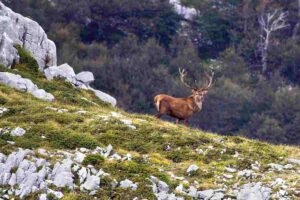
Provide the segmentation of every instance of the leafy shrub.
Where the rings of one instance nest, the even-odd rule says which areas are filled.
[[[98,166],[102,164],[102,162],[103,164],[105,160],[103,156],[96,154],[89,154],[91,155],[87,155],[84,160],[83,163],[84,165],[88,165],[90,164],[94,166]]]
[[[38,73],[39,71],[39,66],[37,62],[32,56],[30,53],[30,52],[27,51],[19,45],[15,45],[15,47],[17,50],[20,57],[20,62],[21,64],[25,64],[27,69],[28,69],[34,73]]]
[[[169,153],[168,152],[167,158],[172,160],[173,162],[178,163],[182,162],[184,160],[184,156],[181,151],[177,150],[176,150],[174,151],[173,151]]]

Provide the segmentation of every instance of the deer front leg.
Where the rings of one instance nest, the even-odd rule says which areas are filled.
[[[178,119],[176,119],[176,124],[179,124],[180,120]]]
[[[158,113],[153,116],[159,119],[160,117],[161,119],[162,114],[160,113]]]

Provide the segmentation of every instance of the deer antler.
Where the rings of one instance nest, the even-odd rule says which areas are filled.
[[[211,76],[209,76],[205,71],[205,76],[207,77],[208,81],[208,85],[205,87],[201,89],[203,90],[207,90],[211,87],[213,80],[214,75],[214,71],[213,70]]]
[[[179,68],[180,79],[183,84],[187,87],[191,89],[195,89],[195,88],[191,86],[185,81],[185,76],[186,78],[187,72],[186,73],[185,69],[181,69]]]

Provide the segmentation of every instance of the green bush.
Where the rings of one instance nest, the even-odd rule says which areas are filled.
[[[172,160],[173,162],[178,163],[182,162],[184,159],[184,155],[181,151],[177,150],[173,151],[167,154],[167,158]]]
[[[90,164],[94,166],[98,166],[102,164],[102,162],[103,164],[105,160],[103,156],[96,154],[90,154],[92,155],[87,155],[84,160],[83,163],[84,165],[88,165]]]
[[[29,70],[34,73],[38,73],[39,71],[39,66],[37,62],[28,51],[23,48],[19,45],[15,45],[15,47],[17,50],[20,57],[20,64],[24,64],[28,70]]]

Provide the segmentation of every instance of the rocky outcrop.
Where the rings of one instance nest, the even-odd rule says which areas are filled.
[[[74,82],[74,78],[76,75],[73,69],[70,65],[66,64],[62,64],[64,65],[57,66],[53,66],[48,68],[44,70],[44,73],[46,77],[48,80],[52,80],[56,77],[60,77],[63,78],[72,83]]]
[[[8,86],[16,89],[22,91],[26,92],[31,94],[37,98],[46,101],[52,101],[54,100],[54,96],[51,94],[44,91],[46,90],[40,89],[31,81],[31,80],[23,78],[19,75],[14,74],[6,72],[0,72],[0,83],[4,84]]]
[[[101,91],[91,88],[90,85],[95,79],[93,73],[87,71],[81,72],[76,75],[72,67],[67,64],[56,66],[57,62],[56,47],[53,41],[49,40],[45,32],[40,25],[36,22],[19,14],[15,13],[1,2],[0,3],[0,64],[3,64],[9,68],[13,63],[17,63],[19,60],[19,56],[17,50],[14,46],[19,45],[31,53],[33,58],[37,60],[40,70],[44,71],[45,76],[48,80],[52,80],[55,77],[61,77],[65,79],[76,87],[93,91],[98,98],[103,101],[109,103],[114,106],[116,106],[117,102],[115,98]],[[16,75],[6,73],[1,75],[0,82],[16,89],[28,92],[38,98],[48,101],[54,100],[54,97],[43,90],[38,89],[29,79],[24,79]]]
[[[194,8],[190,8],[182,5],[180,1],[181,0],[169,0],[170,4],[172,4],[173,5],[175,10],[178,14],[182,16],[186,19],[190,20],[191,19],[197,14],[197,10]]]
[[[0,107],[0,117],[4,115],[4,113],[8,112],[9,110],[6,108]]]
[[[271,189],[263,186],[262,185],[261,183],[251,183],[243,185],[237,195],[237,200],[266,200],[270,199]]]
[[[71,83],[74,87],[78,87],[79,88],[93,91],[98,98],[103,101],[109,103],[113,106],[116,106],[117,102],[117,100],[113,97],[103,92],[92,88],[90,85],[95,79],[93,73],[88,71],[84,71],[79,73],[76,75],[72,67],[66,63],[62,65],[58,66],[53,66],[48,68],[44,70],[45,77],[49,80],[51,80],[56,77],[60,77],[65,79],[66,81]]]
[[[14,12],[3,4],[4,3],[0,2],[0,59],[0,63],[8,67],[19,60],[19,56],[16,49],[15,49],[14,45],[17,44],[29,51],[32,55],[37,61],[41,70],[45,68],[46,65],[51,66],[56,65],[57,62],[56,49],[54,42],[48,39],[46,33],[38,23],[32,20]]]
[[[117,102],[117,100],[113,97],[108,94],[101,91],[90,88],[90,90],[92,90],[99,99],[105,102],[110,103],[112,106],[116,106]]]

